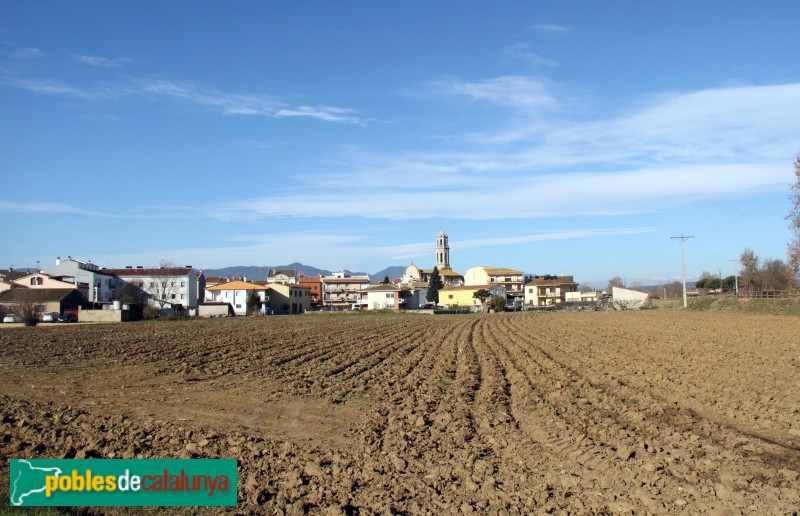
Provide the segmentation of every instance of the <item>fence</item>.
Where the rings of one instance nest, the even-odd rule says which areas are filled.
[[[763,299],[800,299],[800,289],[792,289],[788,290],[765,290],[749,292],[750,293],[740,290],[738,296],[740,298]]]

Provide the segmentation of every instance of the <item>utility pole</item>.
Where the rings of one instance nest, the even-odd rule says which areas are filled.
[[[738,265],[735,268],[735,291],[737,298],[739,293],[738,280],[738,276],[739,272],[738,269]],[[739,260],[735,259],[731,259],[727,261],[733,262],[738,264]]]
[[[686,236],[682,235],[678,237],[669,237],[672,239],[680,240],[681,244],[682,268],[682,275],[683,297],[683,305],[684,309],[688,306],[686,284],[685,260],[685,256],[684,245],[686,240],[695,237],[693,236]]]
[[[721,273],[721,269],[718,269],[719,277],[719,288],[718,295],[722,295],[723,291],[722,278]]]

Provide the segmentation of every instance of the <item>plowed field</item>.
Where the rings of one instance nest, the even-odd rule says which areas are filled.
[[[790,317],[655,311],[651,312],[512,314],[460,316],[313,316],[18,328],[0,330],[0,457],[6,478],[9,457],[219,457],[239,459],[239,509],[245,512],[327,513],[580,512],[695,513],[722,509],[765,514],[796,514],[800,507],[800,319]]]

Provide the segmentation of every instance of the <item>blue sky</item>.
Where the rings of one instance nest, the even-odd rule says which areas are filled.
[[[235,2],[18,2],[0,0],[0,208],[3,232],[0,267],[47,266],[67,254],[105,266],[154,265],[163,259],[202,268],[299,262],[333,270],[344,268],[374,272],[390,265],[433,266],[434,237],[442,227],[450,236],[452,268],[460,272],[477,265],[512,267],[536,274],[573,274],[577,282],[603,285],[616,274],[647,285],[680,277],[680,245],[670,236],[694,235],[686,244],[688,276],[710,271],[731,275],[742,249],[751,247],[759,256],[785,258],[792,164],[800,146],[800,42],[796,39],[797,2],[502,2]]]

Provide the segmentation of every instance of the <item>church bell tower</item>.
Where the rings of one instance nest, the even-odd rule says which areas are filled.
[[[447,235],[442,228],[436,238],[436,266],[439,270],[450,269],[449,251],[450,251]]]

